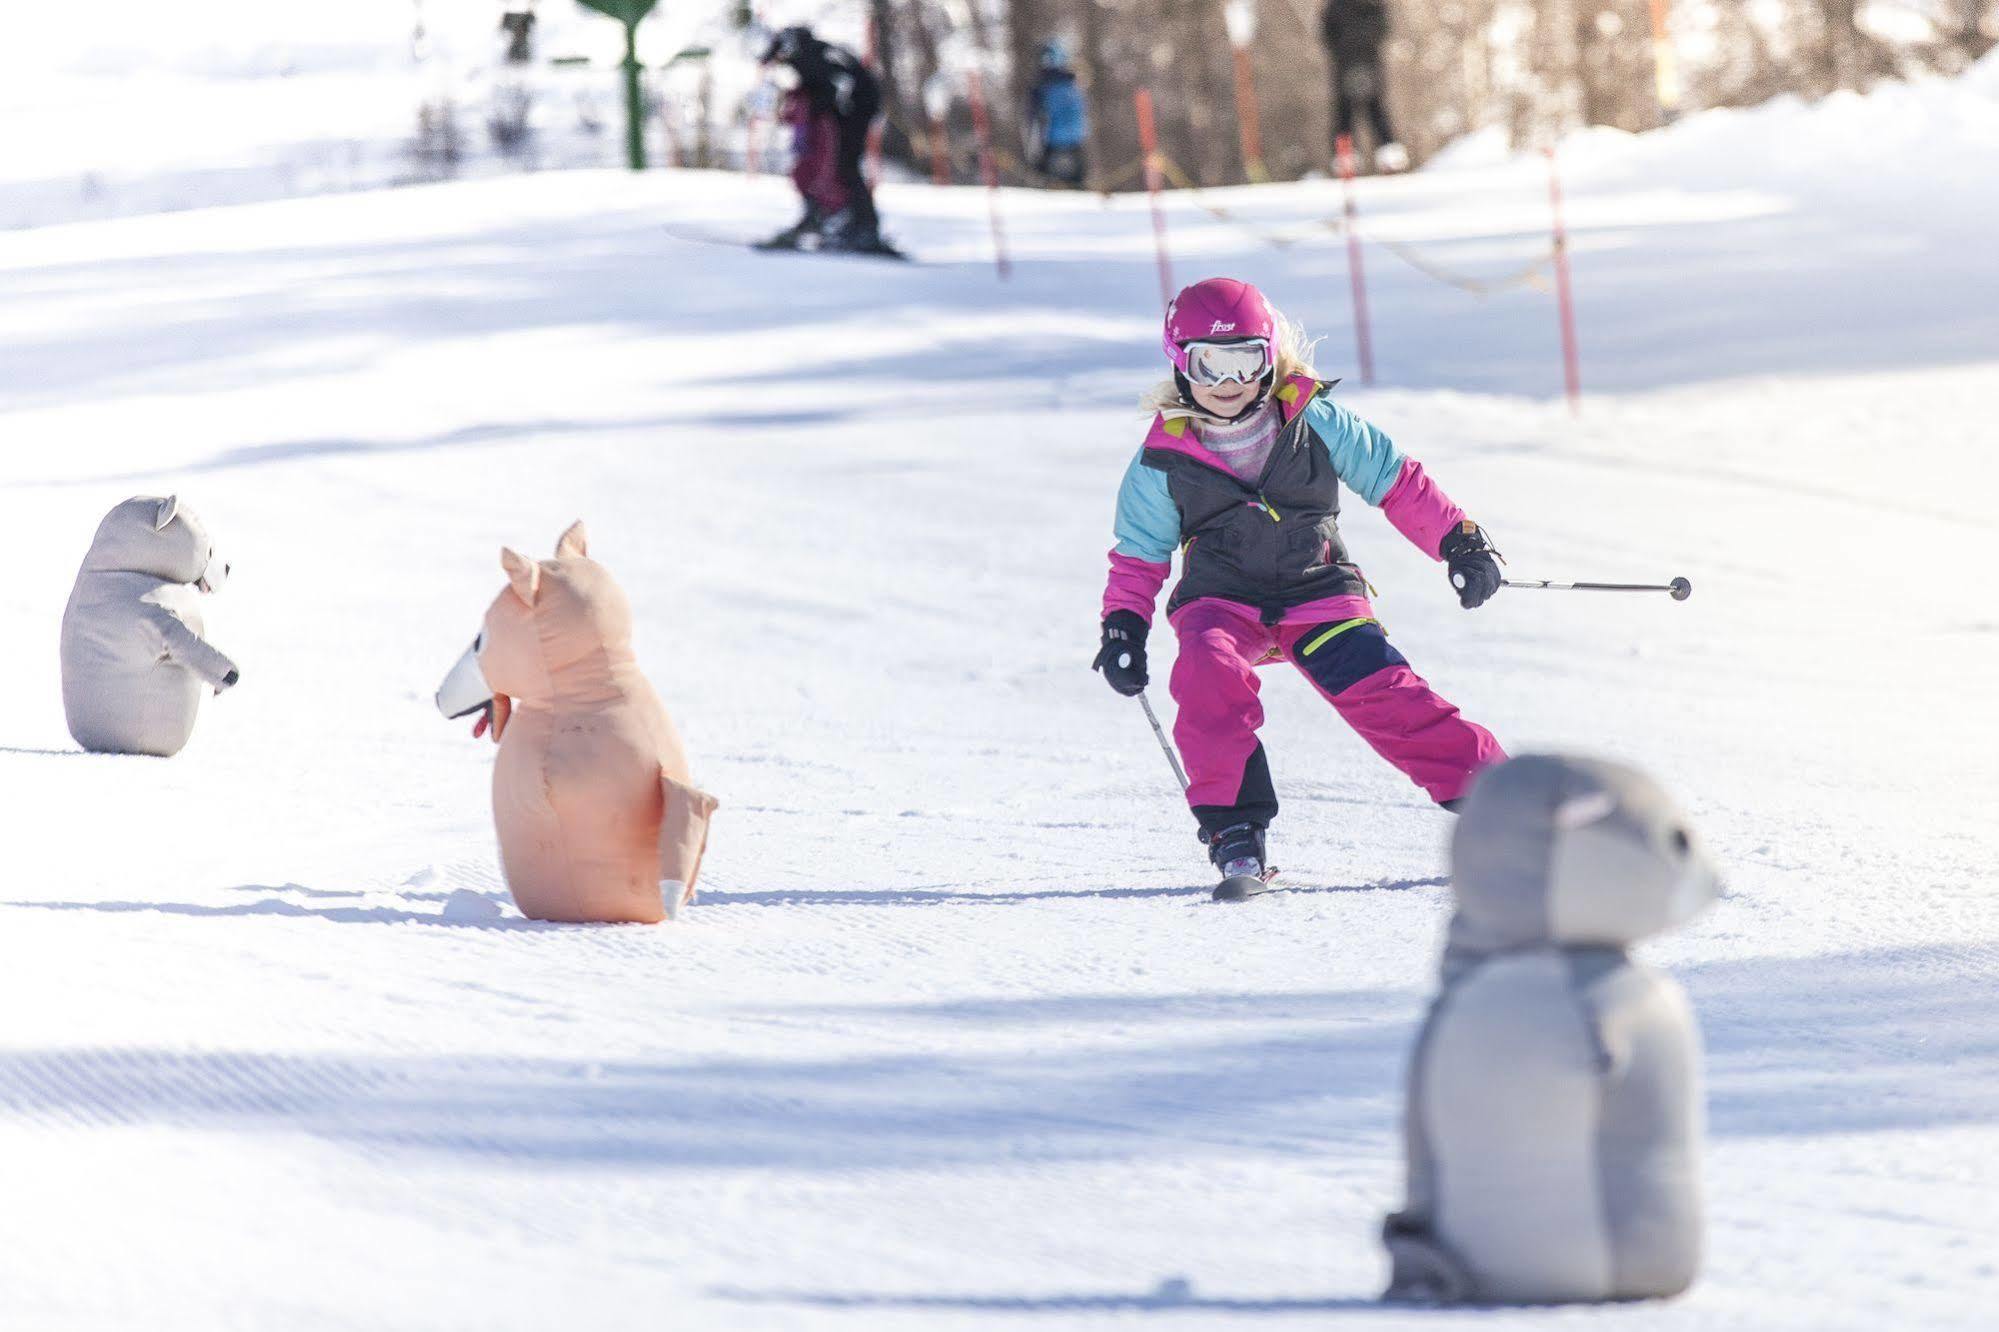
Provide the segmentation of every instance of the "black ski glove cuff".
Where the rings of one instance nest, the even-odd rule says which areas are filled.
[[[1149,631],[1149,622],[1130,610],[1117,610],[1103,619],[1100,649],[1092,664],[1092,669],[1102,672],[1107,682],[1120,696],[1135,696],[1149,684],[1145,646]]]
[[[1458,594],[1462,608],[1471,609],[1483,604],[1500,588],[1502,577],[1499,565],[1504,560],[1482,529],[1470,519],[1465,519],[1445,534],[1440,543],[1439,552],[1448,565],[1451,584]]]

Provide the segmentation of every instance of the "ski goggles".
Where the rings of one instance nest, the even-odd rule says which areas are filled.
[[[1270,373],[1272,366],[1270,343],[1266,338],[1253,338],[1229,342],[1194,341],[1183,345],[1184,361],[1182,370],[1193,384],[1212,386],[1228,382],[1255,383]]]

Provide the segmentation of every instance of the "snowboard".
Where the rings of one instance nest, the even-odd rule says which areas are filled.
[[[1279,872],[1275,866],[1267,869],[1260,875],[1239,875],[1226,878],[1219,883],[1212,892],[1212,900],[1219,902],[1235,902],[1248,900],[1254,897],[1282,890],[1282,886],[1275,881]]]

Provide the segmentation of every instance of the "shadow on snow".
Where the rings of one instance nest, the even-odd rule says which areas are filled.
[[[709,1293],[716,1298],[742,1303],[803,1305],[827,1310],[942,1311],[988,1313],[1145,1312],[1212,1312],[1236,1314],[1306,1314],[1371,1311],[1393,1308],[1400,1312],[1418,1312],[1413,1306],[1386,1305],[1381,1301],[1356,1297],[1233,1298],[1178,1294],[1169,1290],[1124,1294],[1056,1294],[1037,1296],[1016,1295],[843,1293],[796,1291],[756,1291],[720,1287]]]
[[[0,1113],[75,1124],[164,1123],[212,1132],[291,1133],[387,1150],[654,1169],[787,1168],[817,1172],[1043,1160],[1106,1160],[1260,1153],[1307,1159],[1357,1141],[1391,1152],[1400,1115],[1403,1069],[1425,995],[1415,989],[1281,994],[1082,995],[937,1004],[776,1008],[788,1022],[859,1037],[899,1022],[949,1030],[950,1049],[834,1058],[575,1059],[63,1048],[0,1051]],[[1991,945],[1878,950],[1811,959],[1753,958],[1698,967],[1684,973],[1706,1026],[1712,1131],[1719,1136],[1759,1137],[1859,1132],[1999,1120],[1999,993],[1983,982]],[[1053,1050],[982,1049],[980,1033],[1037,1022],[1073,1033],[1102,1025],[1106,1039]],[[214,913],[269,912],[260,902]],[[1205,1024],[1218,1029],[1214,1039],[1188,1038]]]

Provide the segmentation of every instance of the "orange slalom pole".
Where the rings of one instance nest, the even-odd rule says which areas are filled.
[[[1234,50],[1234,60],[1239,132],[1246,177],[1260,184],[1268,179],[1261,150],[1260,117],[1256,101],[1250,53],[1247,47],[1237,46]]]
[[[1650,0],[1650,19],[1655,67],[1655,93],[1662,123],[1671,123],[1679,114],[1680,88],[1676,57],[1668,27],[1668,0]]]
[[[1010,278],[1011,266],[1007,251],[999,200],[998,176],[990,140],[990,128],[980,71],[975,68],[969,71],[969,95],[982,172],[988,191],[990,221],[994,244],[996,268],[1001,281]]]
[[[1371,385],[1374,381],[1370,321],[1361,248],[1357,228],[1357,211],[1353,146],[1351,136],[1343,134],[1336,139],[1336,164],[1343,184],[1345,228],[1348,245],[1348,261],[1355,328],[1357,358],[1363,384]]]
[[[1553,232],[1553,244],[1566,392],[1572,412],[1579,413],[1581,391],[1578,347],[1567,239],[1563,209],[1563,199],[1555,149],[1551,146],[1544,150],[1548,159]]]
[[[947,137],[943,120],[932,117],[930,124],[930,134],[933,183],[940,186],[951,184],[951,177]]]
[[[1152,96],[1148,88],[1139,88],[1134,95],[1155,237],[1162,306],[1170,305],[1175,294],[1165,218],[1160,195],[1162,173],[1158,148]]]

